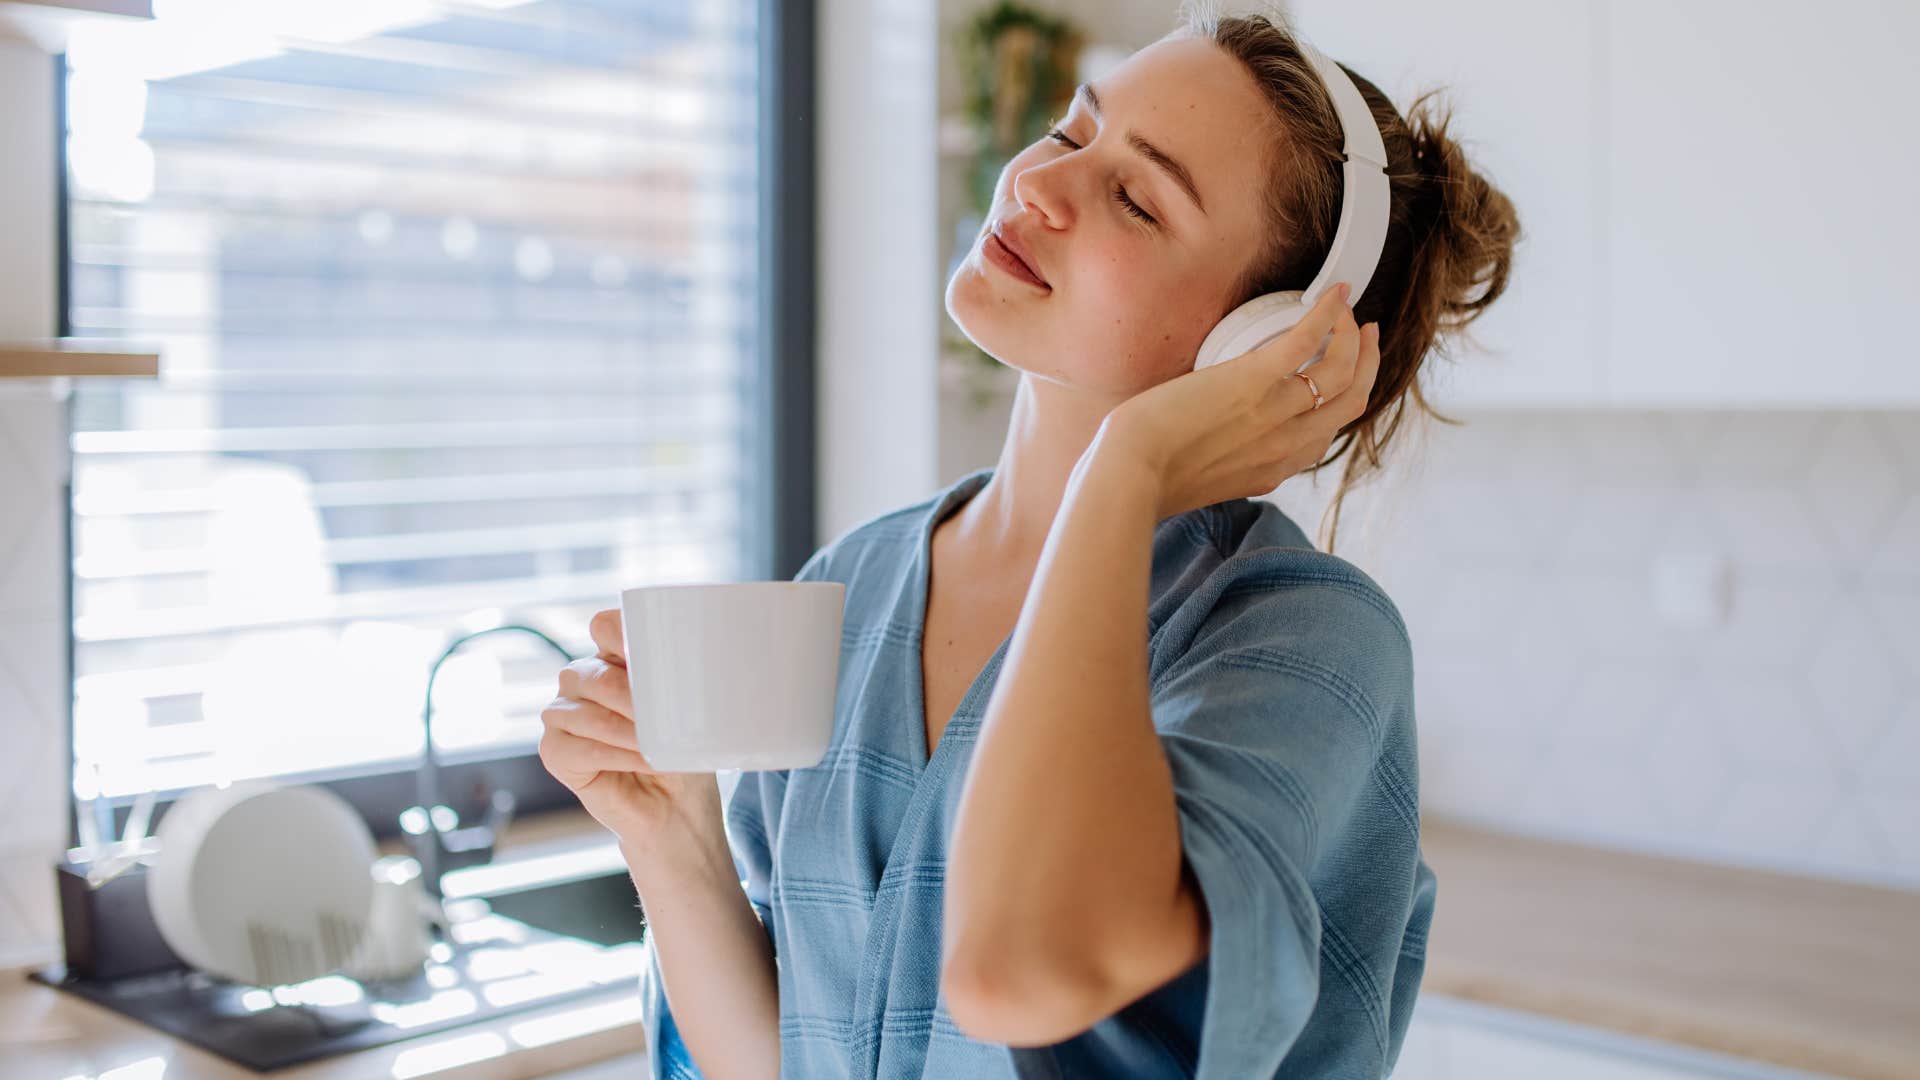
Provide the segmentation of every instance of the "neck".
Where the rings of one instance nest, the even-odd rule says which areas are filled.
[[[1094,399],[1063,386],[1023,373],[1018,386],[1004,444],[989,481],[948,520],[955,541],[982,557],[1011,566],[1036,564],[1075,467],[1116,402]]]

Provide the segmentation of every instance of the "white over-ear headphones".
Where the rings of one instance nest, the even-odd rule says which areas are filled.
[[[1295,326],[1313,307],[1325,290],[1342,281],[1350,283],[1349,302],[1357,305],[1377,265],[1387,229],[1390,203],[1384,146],[1377,125],[1359,90],[1343,70],[1310,44],[1296,39],[1301,51],[1312,63],[1330,94],[1344,132],[1343,198],[1336,230],[1326,262],[1304,291],[1285,291],[1263,294],[1237,307],[1218,323],[1199,347],[1195,371],[1250,352]],[[1302,369],[1320,360],[1319,352]]]

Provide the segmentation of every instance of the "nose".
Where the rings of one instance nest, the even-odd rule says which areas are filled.
[[[1065,225],[1069,217],[1068,200],[1062,196],[1063,176],[1057,167],[1065,158],[1023,166],[1012,173],[1010,188],[1014,201],[1020,209],[1031,211],[1046,228],[1059,228]]]

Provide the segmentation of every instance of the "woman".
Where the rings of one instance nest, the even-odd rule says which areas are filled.
[[[1460,328],[1503,291],[1518,226],[1510,203],[1469,168],[1444,128],[1417,108],[1404,119],[1373,85],[1355,76],[1388,148],[1393,224],[1358,311],[1335,289],[1290,333],[1230,363],[1193,372],[1195,352],[1216,321],[1251,295],[1304,286],[1325,257],[1338,207],[1341,128],[1323,86],[1283,25],[1190,10],[1181,28],[1083,90],[1057,128],[1006,164],[980,241],[947,286],[947,311],[980,347],[1023,372],[1001,458],[924,501],[863,522],[815,553],[795,578],[848,585],[834,746],[816,768],[744,773],[725,809],[713,775],[654,773],[634,746],[617,611],[594,617],[601,657],[570,665],[544,718],[543,761],[618,838],[642,895],[657,963],[646,979],[655,1076],[934,1077],[1058,1076],[1381,1077],[1397,1058],[1421,975],[1436,883],[1419,850],[1411,646],[1397,609],[1369,576],[1314,544],[1262,494],[1321,460],[1337,435],[1375,466],[1438,332]],[[1325,358],[1311,370],[1323,403],[1295,373],[1330,332]],[[1127,132],[1149,139],[1180,168],[1152,165]],[[991,234],[1008,238],[1033,275],[1005,259]]]

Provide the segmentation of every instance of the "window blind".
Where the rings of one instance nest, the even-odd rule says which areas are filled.
[[[162,378],[82,387],[73,396],[74,785],[78,794],[176,790],[219,780],[397,761],[419,755],[421,694],[431,660],[457,632],[500,620],[531,622],[584,653],[587,617],[629,585],[742,578],[754,514],[743,478],[757,328],[756,8],[752,0],[232,3],[159,4],[153,23],[89,27],[67,54],[68,314],[72,334],[160,344]],[[435,708],[436,746],[449,750],[532,745],[559,659],[500,638],[443,668]]]

